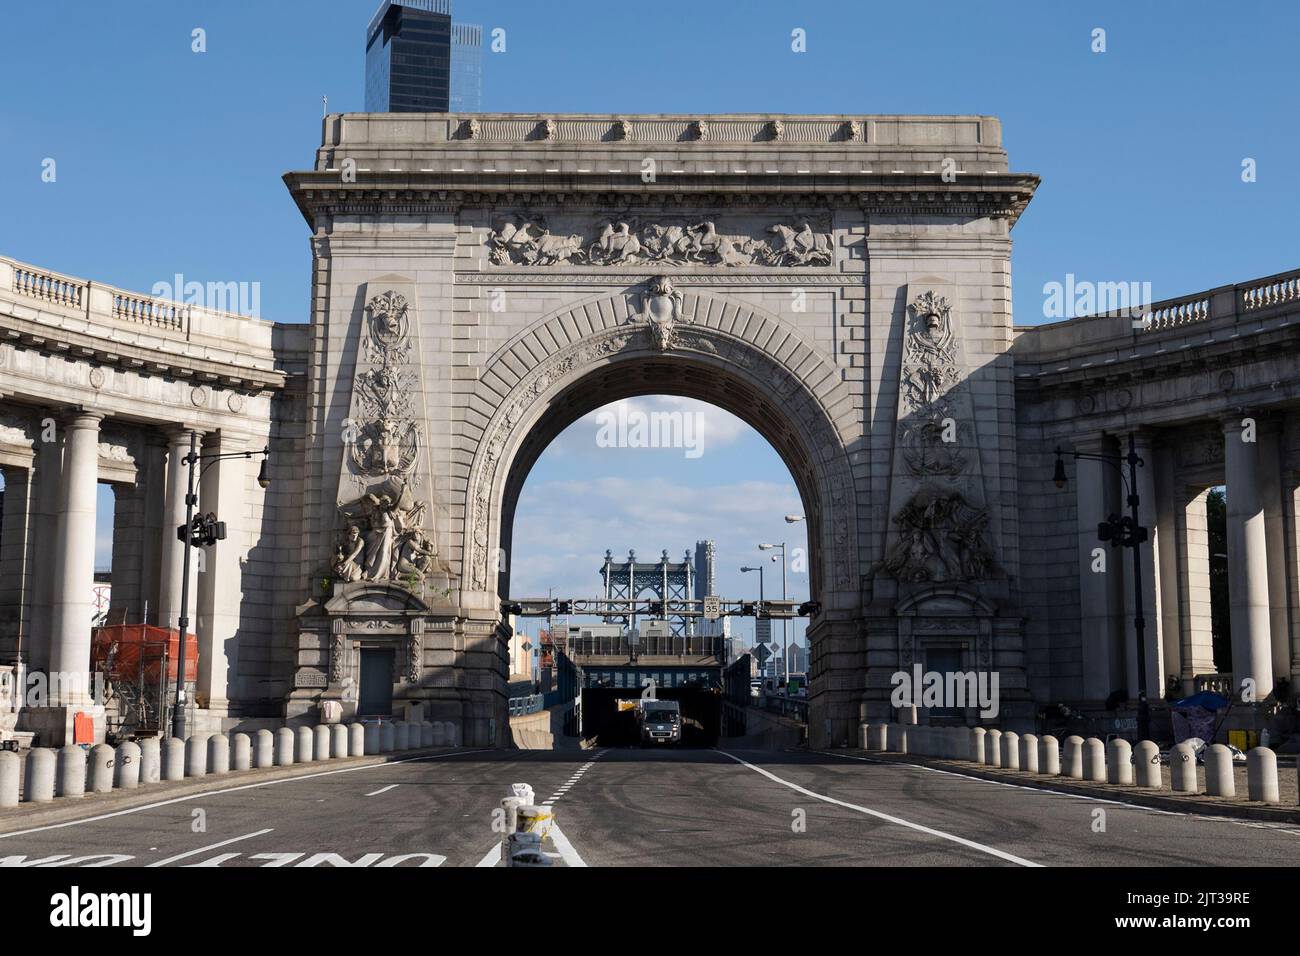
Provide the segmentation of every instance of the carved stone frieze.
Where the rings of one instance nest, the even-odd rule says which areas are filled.
[[[718,266],[730,267],[761,266],[789,268],[826,267],[834,262],[828,222],[815,225],[806,217],[770,224],[759,230],[741,226],[727,232],[719,230],[717,217],[651,220],[632,217],[604,220],[590,226],[553,230],[544,216],[519,213],[497,219],[487,237],[490,261],[497,266],[554,266],[559,264],[601,266],[629,265]]]

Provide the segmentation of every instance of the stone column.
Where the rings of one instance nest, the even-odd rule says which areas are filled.
[[[1177,488],[1174,449],[1165,444],[1155,449],[1155,486],[1158,490],[1157,498],[1151,503],[1154,514],[1155,539],[1158,543],[1155,555],[1158,573],[1162,670],[1159,683],[1162,691],[1168,686],[1170,677],[1178,679],[1179,684],[1174,697],[1184,696],[1187,686],[1184,681],[1183,664],[1182,600],[1184,595],[1179,573],[1180,561],[1186,545],[1185,536],[1180,533],[1179,520],[1183,502]]]
[[[72,416],[64,426],[64,456],[55,562],[53,569],[52,637],[50,651],[51,705],[70,709],[88,709],[92,704],[88,684],[93,603],[99,430],[102,414],[81,412]]]
[[[1143,641],[1146,658],[1146,691],[1149,702],[1163,698],[1162,633],[1160,610],[1159,580],[1157,576],[1158,554],[1160,548],[1155,475],[1157,463],[1149,432],[1138,430],[1134,432],[1136,452],[1145,463],[1137,468],[1137,492],[1139,496],[1139,520],[1148,530],[1148,540],[1139,546],[1143,592],[1141,598],[1145,631]],[[1138,600],[1135,596],[1132,569],[1133,556],[1130,548],[1115,549],[1115,554],[1122,561],[1125,599],[1125,653],[1128,693],[1131,700],[1138,697],[1137,639],[1134,621]],[[1120,453],[1127,454],[1129,437],[1126,433],[1120,437]],[[1129,514],[1126,499],[1123,503],[1122,514]],[[1129,477],[1128,464],[1124,463],[1125,479]]]
[[[49,667],[53,628],[54,578],[52,571],[57,559],[59,513],[61,489],[64,432],[47,413],[41,422],[34,448],[33,541],[33,569],[44,569],[44,573],[35,574],[32,590],[32,621],[29,666],[31,670],[46,671]]]
[[[1203,488],[1198,491],[1184,491],[1176,506],[1176,532],[1178,536],[1179,618],[1182,637],[1181,654],[1181,673],[1186,693],[1192,692],[1194,675],[1215,672],[1213,649],[1212,614],[1210,595],[1210,561],[1207,501],[1210,489]]]
[[[1114,472],[1110,465],[1100,461],[1079,458],[1076,462],[1075,480],[1083,679],[1083,695],[1087,700],[1104,701],[1113,690],[1123,686],[1123,662],[1119,652],[1117,625],[1122,568],[1116,564],[1116,551],[1098,541],[1097,527],[1108,515],[1108,477]],[[1109,451],[1101,435],[1074,441],[1074,449],[1082,453],[1099,454]],[[1094,551],[1097,547],[1105,550],[1105,573],[1094,571]]]
[[[21,662],[29,659],[28,643],[31,627],[30,615],[32,579],[30,562],[33,531],[33,497],[35,492],[29,468],[5,467],[3,471],[4,483],[3,513],[0,519],[0,656],[0,660]]]
[[[1256,698],[1262,699],[1273,690],[1272,655],[1265,522],[1259,487],[1258,441],[1243,440],[1250,437],[1243,427],[1243,415],[1235,415],[1224,421],[1225,442],[1227,543],[1234,691],[1240,695],[1243,680],[1253,679]]]
[[[243,594],[243,583],[239,559],[246,545],[245,521],[246,489],[250,467],[257,467],[253,460],[241,458],[212,460],[203,474],[201,495],[207,509],[227,524],[227,538],[205,549],[202,572],[198,576],[198,610],[196,635],[199,643],[199,669],[196,695],[199,706],[208,709],[211,714],[223,716],[228,712],[228,699],[236,680],[240,616]],[[245,451],[248,444],[247,436],[230,433],[223,429],[214,441],[205,442],[205,453],[225,454]]]
[[[181,615],[182,578],[184,567],[184,543],[178,539],[176,529],[185,523],[187,508],[185,500],[189,478],[184,456],[188,454],[192,429],[176,428],[168,436],[167,469],[160,567],[159,601],[157,621],[159,626],[175,628]],[[188,618],[192,629],[196,620],[197,592],[195,575],[198,561],[197,554],[192,552]],[[196,479],[195,489],[197,495],[199,486]]]
[[[1287,676],[1291,673],[1290,625],[1288,618],[1287,583],[1287,552],[1285,534],[1280,424],[1276,419],[1261,423],[1258,438],[1258,453],[1260,501],[1264,521],[1271,644],[1271,659],[1273,680]]]

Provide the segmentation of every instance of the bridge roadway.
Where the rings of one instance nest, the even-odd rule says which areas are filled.
[[[776,865],[941,866],[1182,865],[1299,865],[1300,828],[1165,812],[1017,787],[914,766],[803,752],[609,749],[598,751],[464,751],[200,793],[98,818],[89,799],[83,817],[70,823],[0,834],[0,865],[196,866],[421,865],[472,866],[492,864],[498,851],[491,814],[511,782],[528,782],[540,801],[553,800],[570,864],[591,866]],[[1104,811],[1104,831],[1098,831],[1098,811]]]

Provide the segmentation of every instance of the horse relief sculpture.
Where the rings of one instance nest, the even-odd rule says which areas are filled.
[[[561,264],[597,266],[630,265],[722,266],[727,267],[762,266],[793,268],[832,266],[833,262],[831,235],[827,229],[815,229],[808,219],[770,225],[760,234],[720,232],[715,219],[654,222],[631,218],[601,221],[586,234],[576,232],[552,232],[544,217],[516,214],[498,219],[487,237],[490,262],[495,265],[551,266]]]

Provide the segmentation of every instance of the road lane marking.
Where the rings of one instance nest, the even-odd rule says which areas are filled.
[[[274,828],[266,828],[261,830],[223,841],[170,857],[147,865],[149,868],[160,867],[215,849],[272,832]]]
[[[779,777],[728,752],[719,750],[718,752],[771,780],[809,797],[858,812],[965,846],[978,851],[1022,866],[1038,868],[1042,865],[980,843],[869,808],[839,800],[835,798],[809,790],[797,784]]]
[[[811,752],[822,755],[860,761],[882,766],[897,765],[944,775],[955,776],[965,780],[1042,794],[1049,794],[1102,803],[1171,816],[1204,816],[1199,814],[1192,814],[1129,803],[1118,799],[1098,797],[1092,795],[1012,783],[1007,781],[994,780],[953,770],[943,769],[906,761],[885,760],[819,750]],[[1232,818],[1215,817],[1207,818],[1232,821]]]
[[[385,793],[394,789],[399,785],[396,784],[392,784],[366,794],[364,795],[367,797],[376,796]]]
[[[482,748],[474,750],[424,756],[340,769],[249,784],[217,790],[202,791],[140,806],[69,821],[0,834],[0,840],[100,821],[198,799],[204,799],[230,793],[352,772],[384,768],[408,762],[429,761],[451,756],[462,756],[488,752],[493,748]]]

